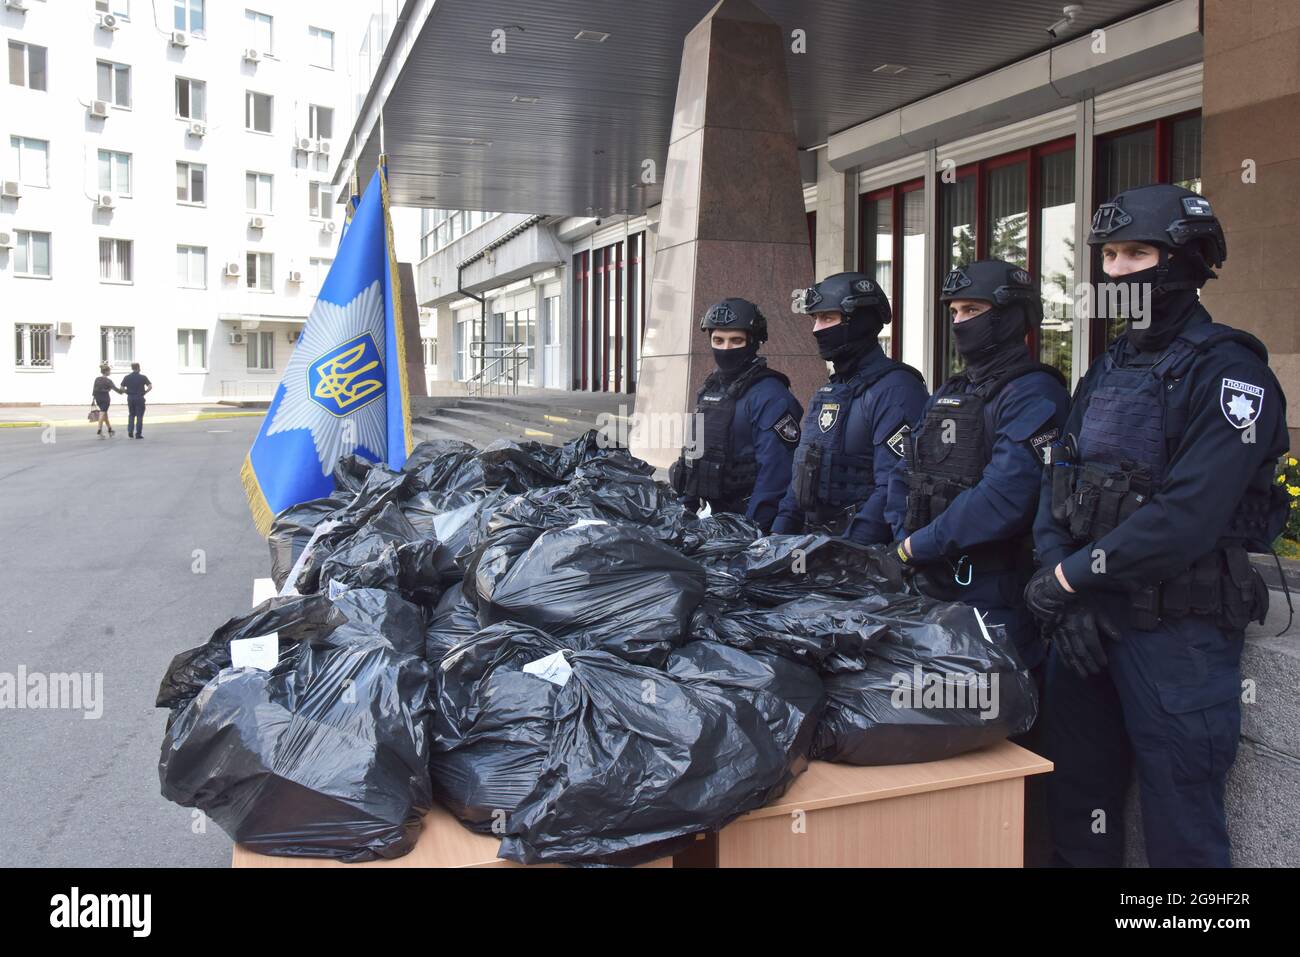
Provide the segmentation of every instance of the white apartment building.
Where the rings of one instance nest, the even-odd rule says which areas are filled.
[[[345,0],[0,0],[0,44],[6,51],[7,71],[0,97],[0,403],[87,403],[100,360],[110,361],[116,378],[137,360],[155,385],[153,399],[161,403],[272,396],[336,250],[344,210],[329,183],[333,161],[354,121],[349,28],[357,13]]]

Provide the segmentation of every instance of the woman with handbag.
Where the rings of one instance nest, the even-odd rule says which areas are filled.
[[[108,413],[111,398],[110,393],[115,392],[120,394],[124,391],[117,387],[109,377],[110,367],[106,362],[100,365],[100,376],[95,379],[92,389],[93,406],[88,416],[89,421],[99,421],[99,428],[97,433],[102,439],[104,426],[108,426],[108,433],[111,438],[115,433],[109,422]]]

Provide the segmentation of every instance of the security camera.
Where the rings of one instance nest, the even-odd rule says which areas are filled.
[[[598,216],[595,220],[595,226],[599,227],[602,223],[601,217],[600,219]]]
[[[1070,29],[1079,15],[1083,13],[1084,7],[1080,4],[1069,4],[1062,8],[1063,17],[1048,27],[1046,32],[1054,39]]]

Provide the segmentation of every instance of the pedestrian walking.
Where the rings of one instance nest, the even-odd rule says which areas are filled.
[[[105,426],[107,426],[109,437],[115,435],[108,416],[112,392],[123,393],[123,389],[117,387],[109,376],[110,367],[106,362],[100,365],[100,375],[94,381],[92,392],[93,405],[98,409],[99,413],[98,419],[99,425],[97,433],[102,439]]]

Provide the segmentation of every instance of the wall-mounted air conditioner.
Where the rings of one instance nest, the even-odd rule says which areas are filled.
[[[110,13],[105,13],[98,16],[98,23],[99,27],[107,31],[116,31],[119,27],[119,22],[118,17]]]
[[[109,193],[98,193],[96,199],[96,207],[100,209],[112,209],[115,205],[115,198],[113,194]]]
[[[249,228],[261,230],[265,228],[265,222],[263,217],[259,216],[252,216],[248,222]]]
[[[10,233],[6,231],[0,231],[0,249],[7,249],[12,248],[12,237]]]
[[[299,271],[290,271],[288,275],[288,282],[293,283],[302,283],[302,273]]]
[[[0,196],[7,198],[19,198],[21,194],[20,182],[16,181],[4,181],[0,186]]]
[[[242,333],[238,332],[233,332],[228,335],[228,341],[230,345],[242,345],[244,342],[244,337]]]
[[[338,227],[334,221],[326,221],[321,224],[321,231],[328,233],[334,233]]]
[[[5,5],[7,9],[19,12],[25,12],[28,8],[27,3],[23,0],[5,0]]]
[[[233,261],[227,263],[224,270],[224,275],[228,277],[238,277],[241,273],[241,266],[239,262]]]
[[[304,152],[310,152],[313,148],[313,141],[309,138],[303,137],[297,139],[296,144],[297,149]]]
[[[324,155],[329,155],[331,150],[331,144],[329,140],[323,139],[318,141],[317,150]]]
[[[257,50],[253,48],[246,48],[243,52],[243,58],[245,61],[255,63],[260,61],[263,55]]]
[[[59,338],[72,338],[74,335],[72,322],[64,321],[58,323],[56,329],[56,336]]]
[[[99,100],[92,100],[89,108],[89,112],[92,117],[99,118],[107,118],[109,111],[109,105],[107,101]]]
[[[172,31],[170,35],[170,45],[183,48],[188,46],[189,40],[188,34],[183,31]]]
[[[189,124],[188,131],[189,135],[200,138],[206,135],[207,129],[205,125],[201,122],[192,122]]]

